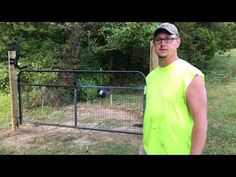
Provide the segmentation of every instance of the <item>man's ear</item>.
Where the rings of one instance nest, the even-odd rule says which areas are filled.
[[[178,38],[177,43],[177,47],[178,49],[181,43],[181,38]]]

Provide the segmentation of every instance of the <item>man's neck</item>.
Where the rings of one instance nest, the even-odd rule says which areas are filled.
[[[178,56],[176,56],[172,58],[159,58],[159,66],[161,67],[165,67],[169,65],[179,59]]]

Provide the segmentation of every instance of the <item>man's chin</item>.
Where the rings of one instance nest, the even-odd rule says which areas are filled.
[[[159,60],[160,59],[164,59],[168,57],[165,55],[166,56],[162,55],[158,55]]]
[[[162,52],[161,51],[158,55],[159,58],[167,58],[167,55],[169,54]]]

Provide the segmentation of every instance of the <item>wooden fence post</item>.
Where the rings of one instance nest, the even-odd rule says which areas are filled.
[[[15,64],[16,62],[16,51],[8,51],[9,70],[9,81],[10,85],[11,103],[11,120],[12,130],[13,132],[16,131],[18,124],[17,120],[18,118],[18,109],[17,88],[17,77]]]
[[[153,41],[150,41],[150,72],[154,69],[155,69],[158,64],[158,57],[155,52],[155,49],[153,45]]]

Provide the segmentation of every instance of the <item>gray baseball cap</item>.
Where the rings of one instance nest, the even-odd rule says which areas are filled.
[[[164,29],[165,30],[169,32],[171,34],[175,35],[179,37],[179,33],[177,28],[174,24],[168,23],[163,23],[155,30],[154,35],[155,38],[157,34]]]

